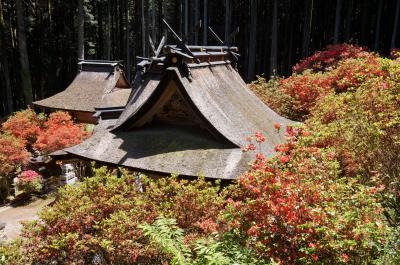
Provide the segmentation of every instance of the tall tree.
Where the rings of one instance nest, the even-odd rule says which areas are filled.
[[[398,27],[400,8],[400,1],[395,1],[397,2],[396,7],[396,11],[394,21],[392,36],[391,41],[391,48],[395,48],[396,46],[397,35],[398,31]]]
[[[79,60],[83,60],[84,58],[84,9],[83,0],[78,0],[77,13],[77,57]]]
[[[5,24],[3,12],[3,4],[2,0],[0,0],[0,49],[2,69],[1,68],[4,77],[5,85],[4,83],[5,89],[5,103],[4,101],[6,114],[12,113],[14,109],[13,105],[10,75],[8,57],[8,48],[6,44],[8,40],[7,39],[7,28]]]
[[[378,11],[376,23],[375,35],[374,46],[374,50],[377,51],[379,50],[380,31],[381,29],[381,20],[383,4],[383,0],[379,0],[378,9]]]
[[[309,46],[311,33],[313,17],[313,7],[314,5],[313,0],[306,0],[305,11],[304,22],[303,27],[303,31],[302,50],[302,57],[304,57],[308,56],[309,50]]]
[[[110,60],[111,58],[111,1],[113,0],[107,0],[107,15],[106,32],[106,56],[107,60]]]
[[[130,37],[130,19],[129,8],[130,10],[129,0],[126,0],[126,6],[125,10],[126,14],[126,70],[128,81],[131,82],[131,60],[130,56],[131,56]]]
[[[151,35],[153,42],[156,42],[157,31],[156,24],[156,5],[155,1],[150,1],[149,4],[151,8]]]
[[[203,5],[203,39],[203,45],[207,45],[208,35],[208,0],[204,0]]]
[[[346,1],[348,6],[346,8],[346,17],[345,32],[344,39],[346,42],[350,40],[351,35],[352,23],[353,3],[353,0],[349,0],[347,1]]]
[[[199,21],[199,16],[200,18],[199,11],[199,0],[195,0],[194,3],[194,10],[195,14],[194,12],[195,26]],[[198,45],[198,39],[199,37],[198,30],[195,30],[194,35],[194,44],[197,45]]]
[[[335,23],[334,34],[333,43],[338,43],[339,39],[340,25],[341,19],[342,1],[343,0],[337,0],[336,3],[335,19]]]
[[[184,0],[184,36],[187,37],[188,37],[189,33],[189,4],[188,0]],[[186,41],[189,41],[187,38]]]
[[[230,33],[231,23],[232,9],[231,4],[232,6],[231,0],[225,0],[225,26],[224,37],[225,41],[228,41],[228,37]]]
[[[17,34],[19,54],[21,86],[23,91],[25,105],[29,105],[32,103],[33,99],[31,76],[29,61],[27,47],[26,34],[24,16],[24,8],[22,0],[16,0],[15,3],[16,12],[17,28]]]
[[[146,56],[146,28],[145,11],[145,0],[141,0],[141,17],[142,39],[142,52],[143,56]]]
[[[270,75],[272,75],[277,72],[277,67],[278,47],[278,0],[274,0],[273,5],[273,11],[272,26],[271,47],[271,51],[270,58],[271,56],[270,67]]]
[[[257,7],[258,1],[256,0],[251,0],[250,3],[250,31],[249,46],[248,51],[249,49],[248,60],[248,65],[247,78],[249,81],[254,79],[255,77],[255,62],[256,52],[257,30]]]

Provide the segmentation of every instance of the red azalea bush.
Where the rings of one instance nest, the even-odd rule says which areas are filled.
[[[315,104],[315,103],[320,96],[325,94],[330,88],[332,83],[332,79],[328,76],[322,74],[316,73],[307,72],[301,75],[294,75],[289,77],[285,79],[281,79],[279,86],[280,92],[287,96],[287,101],[281,102],[281,106],[284,110],[284,113],[290,113],[291,118],[297,120],[301,120],[308,115],[310,110]]]
[[[3,131],[14,136],[25,144],[28,150],[37,150],[43,153],[49,153],[53,151],[65,148],[79,143],[91,135],[87,132],[85,132],[84,125],[74,123],[71,116],[68,113],[59,111],[51,114],[48,118],[42,114],[37,115],[34,111],[29,109],[17,112],[1,125]]]
[[[22,141],[32,143],[36,140],[36,138],[40,131],[40,121],[38,117],[35,112],[30,109],[26,109],[21,111],[15,112],[13,116],[10,117],[7,121],[2,124],[2,129],[3,131],[13,135]]]
[[[56,112],[49,115],[48,121],[45,121],[42,129],[38,135],[35,143],[33,146],[33,148],[40,151],[44,153],[48,153],[68,147],[78,144],[91,135],[84,130],[84,125],[75,124],[72,120],[71,116],[67,113],[63,112]]]
[[[383,183],[387,188],[388,199],[385,203],[396,212],[400,205],[400,126],[400,105],[399,101],[400,87],[400,68],[398,64],[389,60],[383,63],[388,73],[386,77],[376,77],[364,82],[354,91],[349,91],[338,95],[331,93],[318,102],[306,124],[311,136],[307,137],[310,146],[335,148],[345,176],[363,175],[364,183],[370,184],[377,182]],[[398,223],[400,219],[397,214],[393,214],[393,223]]]
[[[377,58],[371,57],[372,58],[352,59],[345,60],[339,63],[336,69],[332,71],[332,73],[329,77],[331,81],[331,87],[337,92],[344,92],[351,88],[356,89],[363,83],[373,78],[378,77],[384,77],[388,74],[382,69],[381,61]]]
[[[314,72],[318,72],[323,71],[330,70],[336,67],[340,61],[351,58],[371,58],[375,56],[372,54],[365,48],[350,44],[336,44],[334,45],[328,45],[325,50],[315,52],[313,55],[302,60],[292,68],[293,72],[299,74],[306,70],[310,70]]]
[[[24,142],[11,135],[4,134],[0,134],[0,176],[6,176],[17,169],[19,167],[26,164],[29,158],[29,152],[26,150]]]
[[[201,179],[192,181],[178,180],[174,177],[156,180],[142,179],[146,192],[140,192],[137,177],[125,174],[122,178],[111,175],[104,167],[95,171],[95,176],[84,180],[79,186],[61,188],[58,199],[55,204],[41,212],[39,220],[26,225],[23,235],[23,244],[22,248],[25,262],[29,264],[48,264],[60,261],[65,264],[91,264],[94,258],[105,260],[105,264],[161,264],[165,257],[147,239],[138,225],[145,223],[152,223],[157,216],[166,216],[176,219],[178,226],[188,231],[188,240],[192,239],[219,229],[216,225],[219,213],[224,206],[225,199],[222,194],[218,193],[220,188]]]
[[[356,89],[365,82],[372,78],[379,77],[385,77],[389,75],[382,64],[382,59],[376,55],[368,52],[361,48],[346,44],[333,46],[324,51],[316,53],[301,64],[301,70],[287,78],[273,78],[267,82],[264,78],[260,78],[249,86],[266,104],[281,114],[291,119],[303,121],[307,118],[311,110],[319,100],[331,91],[338,93],[347,91],[349,89]]]
[[[335,158],[335,154],[325,149],[304,146],[298,143],[296,139],[302,131],[290,130],[290,142],[277,147],[278,154],[277,158],[270,160],[259,154],[250,171],[240,177],[238,185],[231,188],[229,203],[227,208],[228,224],[232,230],[237,232],[238,238],[246,239],[244,244],[250,245],[258,251],[258,255],[263,258],[272,258],[280,264],[310,264],[336,261],[335,264],[372,260],[379,252],[379,246],[385,238],[387,231],[381,206],[376,193],[383,189],[374,187],[370,188],[360,184],[356,179],[341,178],[338,164]]]

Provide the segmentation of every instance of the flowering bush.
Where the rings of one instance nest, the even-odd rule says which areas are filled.
[[[387,74],[382,68],[381,61],[377,58],[371,57],[373,58],[350,59],[339,62],[339,63],[336,69],[332,71],[330,78],[331,82],[331,87],[337,92],[344,92],[351,88],[356,89],[363,83],[373,78],[378,77],[383,77]]]
[[[305,68],[298,72],[287,78],[272,78],[268,83],[265,79],[260,78],[249,87],[269,106],[281,114],[291,119],[303,121],[307,118],[311,110],[317,102],[331,91],[340,92],[344,92],[350,89],[355,90],[362,84],[370,79],[378,77],[385,77],[389,74],[385,69],[381,58],[358,47],[358,48],[351,45],[343,45],[336,49],[330,48],[322,52],[318,52],[310,57],[308,64],[314,67]],[[320,58],[325,63],[316,64]]]
[[[23,191],[28,194],[41,191],[42,187],[42,178],[36,171],[30,170],[26,170],[28,171],[24,171],[18,175],[18,180],[17,185],[18,189]]]
[[[331,90],[332,80],[329,75],[318,73],[314,73],[307,71],[299,75],[293,75],[287,78],[273,78],[268,81],[260,77],[250,85],[250,89],[266,103],[270,107],[282,115],[295,120],[304,120],[307,116],[319,97]]]
[[[27,151],[23,142],[15,137],[11,135],[4,134],[0,134],[0,176],[5,176],[9,174],[15,170],[19,167],[26,164],[29,158],[29,154]]]
[[[288,96],[288,101],[281,102],[282,106],[287,114],[292,118],[296,120],[303,120],[309,114],[310,110],[315,104],[318,98],[327,93],[331,86],[332,80],[327,76],[323,74],[317,73],[306,72],[301,75],[294,75],[280,81],[280,92]]]
[[[33,146],[33,148],[40,151],[44,153],[48,153],[68,147],[78,144],[91,135],[84,130],[84,126],[82,125],[74,124],[71,117],[68,113],[62,112],[56,112],[49,115],[48,121],[45,121],[42,129],[38,135],[35,143]]]
[[[218,193],[220,188],[211,184],[202,179],[191,182],[183,180],[179,181],[175,177],[156,180],[142,179],[146,191],[142,194],[137,186],[137,178],[129,174],[119,178],[110,174],[104,167],[95,171],[95,177],[84,180],[80,185],[72,187],[68,186],[60,190],[58,199],[54,205],[39,214],[39,220],[27,225],[23,234],[23,244],[22,248],[26,263],[40,264],[61,261],[67,264],[91,264],[93,259],[104,259],[106,264],[159,264],[166,258],[159,250],[149,243],[138,225],[144,223],[152,223],[157,216],[164,216],[176,219],[178,226],[188,232],[184,240],[191,240],[216,229],[217,218],[224,205],[224,197]]]
[[[338,95],[331,93],[318,102],[306,124],[310,133],[308,140],[310,145],[321,147],[330,147],[335,149],[342,167],[344,175],[348,176],[363,175],[365,183],[373,184],[377,182],[386,185],[386,190],[392,199],[386,202],[394,208],[399,209],[400,205],[400,163],[400,133],[400,109],[399,100],[400,88],[399,84],[400,78],[400,68],[395,62],[385,61],[385,68],[388,72],[387,77],[376,77],[363,82],[356,91],[350,91]]]
[[[10,117],[6,122],[2,124],[3,131],[13,135],[17,138],[27,143],[33,143],[36,139],[36,138],[40,131],[40,121],[38,117],[35,112],[30,109],[26,109],[21,111],[15,112],[13,116]]]
[[[367,58],[369,59],[376,56],[367,51],[367,49],[360,47],[356,45],[348,44],[336,44],[334,45],[328,45],[325,50],[315,52],[313,55],[302,60],[292,68],[293,72],[299,74],[307,70],[311,70],[315,72],[330,70],[336,67],[341,60],[352,58]]]
[[[267,81],[264,77],[258,75],[256,80],[249,85],[249,88],[267,105],[278,113],[282,115],[288,116],[287,113],[289,111],[284,108],[282,102],[290,102],[290,97],[284,93],[281,92],[280,88],[280,84],[281,78],[275,76],[271,77],[271,79]]]
[[[290,129],[289,143],[277,146],[278,156],[271,161],[259,154],[251,169],[239,179],[239,184],[231,188],[229,203],[227,208],[228,224],[232,231],[236,231],[238,238],[246,238],[246,245],[250,245],[258,251],[258,255],[263,258],[271,257],[280,264],[312,264],[318,262],[329,262],[334,260],[338,264],[363,260],[373,259],[378,252],[380,243],[385,239],[387,231],[383,214],[383,209],[379,203],[377,194],[383,188],[367,187],[361,184],[355,179],[341,178],[339,167],[334,154],[329,150],[304,146],[295,140],[305,132]]]
[[[28,150],[37,150],[43,153],[49,153],[53,151],[72,146],[81,142],[91,135],[85,131],[84,125],[74,123],[71,117],[68,113],[59,111],[51,114],[48,118],[43,114],[38,115],[30,109],[21,111],[17,112],[4,123],[2,125],[2,129],[5,133],[13,135],[18,139],[23,142]]]

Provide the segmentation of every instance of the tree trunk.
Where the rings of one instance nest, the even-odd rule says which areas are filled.
[[[380,31],[381,25],[381,20],[383,4],[383,0],[379,0],[378,11],[376,25],[375,36],[374,47],[374,51],[376,51],[376,53],[379,49]]]
[[[106,56],[107,60],[110,60],[111,58],[111,0],[107,0],[107,16],[106,35],[106,39],[105,43],[106,47]]]
[[[142,56],[146,56],[146,32],[145,15],[145,10],[144,12],[145,6],[145,1],[143,0],[141,0],[141,14],[142,32]]]
[[[14,111],[11,85],[10,74],[8,62],[8,56],[7,54],[8,48],[6,44],[7,40],[6,28],[4,20],[3,11],[3,5],[2,0],[0,0],[0,49],[1,59],[3,66],[3,70],[2,72],[4,76],[5,84],[5,110],[6,114],[10,114]]]
[[[336,5],[335,23],[334,35],[333,42],[334,44],[338,43],[339,39],[340,28],[341,16],[342,4],[342,0],[337,0]]]
[[[348,42],[350,39],[351,34],[352,18],[353,4],[353,0],[348,0],[348,4],[346,18],[346,25],[345,32],[344,41]]]
[[[131,82],[131,59],[130,57],[131,55],[130,50],[131,52],[130,45],[130,25],[129,4],[129,0],[126,0],[126,11],[125,9],[126,15],[126,72],[128,81]]]
[[[184,3],[184,34],[186,42],[190,40],[187,39],[189,35],[189,13],[188,15],[189,9],[189,5],[188,0],[185,0]]]
[[[194,14],[195,20],[195,26],[199,21],[199,4],[198,0],[195,0],[194,4],[194,8],[195,16]],[[199,36],[198,31],[199,30],[195,29],[194,38],[194,44],[197,45],[198,45],[198,40]]]
[[[84,17],[83,0],[78,0],[77,20],[77,56],[78,60],[84,60]]]
[[[270,57],[271,55],[270,68],[270,76],[276,74],[277,68],[278,45],[278,0],[274,0],[273,7],[272,29],[272,36],[271,41],[272,41],[271,46],[271,50]]]
[[[391,43],[391,48],[395,48],[396,46],[397,35],[398,29],[398,24],[400,9],[400,1],[397,1],[396,7],[396,11],[395,16],[393,29]]]
[[[16,0],[15,4],[16,8],[17,30],[17,35],[19,52],[20,68],[21,85],[22,87],[24,97],[25,105],[29,105],[32,103],[33,99],[32,89],[30,68],[27,48],[25,27],[24,16],[24,9],[23,5],[22,0]]]
[[[203,45],[207,45],[208,37],[208,0],[204,0],[203,11]]]
[[[231,15],[232,17],[231,9],[232,11],[231,4],[231,0],[225,0],[225,31],[224,38],[226,43],[228,41],[228,37],[230,34],[231,28],[230,30],[231,22]]]
[[[255,64],[256,50],[257,28],[257,0],[251,0],[250,5],[250,20],[251,18],[250,27],[249,49],[249,57],[248,66],[247,77],[248,81],[254,80],[255,76]]]
[[[308,56],[309,50],[309,45],[310,41],[311,31],[313,16],[313,0],[306,0],[306,11],[304,23],[303,27],[303,31],[302,50],[302,57],[304,58]]]
[[[157,41],[156,38],[157,33],[156,22],[156,5],[155,1],[152,1],[151,4],[151,15],[152,31],[151,30],[152,35],[151,36],[154,43],[158,42]]]

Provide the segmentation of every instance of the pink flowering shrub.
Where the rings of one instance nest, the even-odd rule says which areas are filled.
[[[17,185],[18,189],[24,191],[24,192],[29,194],[30,193],[37,192],[41,191],[42,187],[42,177],[35,171],[31,170],[28,170],[24,171],[18,175],[18,180]]]

